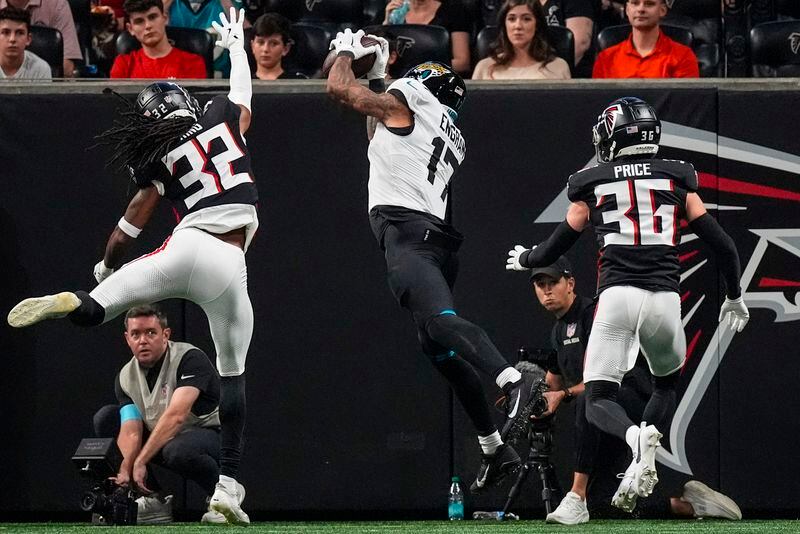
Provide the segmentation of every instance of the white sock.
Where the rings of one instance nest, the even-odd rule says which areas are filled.
[[[478,436],[478,440],[482,450],[484,454],[489,455],[494,454],[499,447],[503,444],[502,440],[498,431],[496,430],[491,434],[487,436]]]
[[[219,483],[228,490],[233,492],[237,491],[237,485],[235,479],[224,475],[219,475]]]
[[[520,380],[522,377],[521,373],[516,369],[512,367],[508,367],[499,374],[496,380],[497,387],[503,388],[506,384],[510,383],[514,383]]]
[[[626,430],[625,440],[635,455],[637,451],[638,447],[638,441],[640,430],[639,426],[633,425]]]

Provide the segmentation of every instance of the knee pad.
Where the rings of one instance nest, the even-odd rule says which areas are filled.
[[[617,394],[619,390],[619,384],[610,381],[596,380],[598,381],[593,381],[586,384],[586,394],[587,402],[591,403],[595,400],[604,399],[612,400],[612,401],[616,400]]]

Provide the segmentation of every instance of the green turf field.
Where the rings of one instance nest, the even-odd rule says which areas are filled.
[[[145,532],[164,532],[168,534],[197,533],[206,533],[232,529],[250,534],[333,534],[356,533],[391,534],[398,533],[466,534],[553,533],[596,533],[608,534],[647,533],[670,534],[719,533],[800,533],[800,520],[740,521],[736,522],[701,520],[669,521],[636,520],[616,521],[597,520],[585,525],[570,527],[555,525],[547,525],[541,521],[524,521],[504,522],[480,521],[446,522],[442,521],[350,522],[329,522],[255,523],[246,529],[222,526],[202,526],[198,524],[183,523],[166,526],[102,527],[64,523],[15,524],[11,523],[0,523],[0,533],[75,534],[110,532],[116,533]]]

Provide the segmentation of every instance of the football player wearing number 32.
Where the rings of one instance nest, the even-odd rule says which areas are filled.
[[[661,125],[652,107],[638,98],[626,97],[612,102],[599,117],[592,134],[599,164],[570,176],[568,183],[569,208],[565,219],[547,240],[530,250],[518,244],[509,254],[506,269],[521,270],[549,265],[573,245],[587,225],[593,225],[600,249],[597,310],[586,350],[584,374],[587,396],[586,419],[602,430],[627,441],[634,455],[611,504],[631,512],[638,497],[649,496],[658,480],[655,463],[656,449],[676,406],[675,386],[686,352],[679,293],[680,275],[678,247],[680,240],[680,218],[688,221],[689,228],[714,249],[728,292],[718,320],[728,319],[732,332],[741,332],[750,317],[740,289],[740,262],[734,242],[707,211],[697,192],[699,179],[691,163],[653,158],[659,147]],[[623,375],[632,368],[640,348],[655,378],[654,392],[644,411],[641,427],[634,424],[615,400]]]
[[[458,269],[457,251],[463,238],[450,223],[450,184],[465,156],[465,142],[454,122],[467,94],[463,79],[445,64],[429,62],[418,65],[382,92],[389,47],[377,37],[380,44],[365,47],[361,43],[362,31],[344,30],[330,45],[338,54],[328,76],[327,89],[332,97],[358,112],[377,119],[369,147],[369,216],[373,232],[385,255],[390,289],[401,306],[412,313],[422,350],[449,383],[477,430],[482,451],[482,460],[472,491],[483,491],[520,467],[520,460],[513,448],[504,444],[520,433],[531,410],[532,384],[506,361],[482,329],[456,314],[452,292]],[[506,392],[508,416],[501,434],[494,424],[476,368],[487,374]],[[368,76],[371,91],[359,84],[352,71],[351,62],[374,52],[376,59]]]
[[[230,10],[230,21],[221,13],[221,25],[214,24],[221,40],[216,43],[229,50],[232,64],[229,95],[213,97],[204,112],[185,88],[171,82],[157,82],[146,87],[122,114],[120,123],[101,135],[101,141],[114,147],[112,161],[128,168],[138,189],[108,240],[104,257],[93,269],[99,285],[89,293],[77,291],[26,299],[15,306],[8,315],[9,325],[22,328],[46,319],[67,317],[78,325],[93,326],[107,322],[132,307],[169,298],[183,298],[198,304],[206,313],[217,354],[217,367],[221,377],[220,421],[221,429],[220,479],[209,506],[224,515],[229,523],[248,524],[250,520],[240,507],[245,491],[237,481],[245,414],[245,361],[253,330],[253,311],[248,294],[245,254],[258,225],[256,206],[258,198],[250,164],[250,157],[243,138],[250,124],[252,88],[243,32],[244,11]],[[168,197],[182,218],[172,233],[158,249],[122,266],[123,256],[148,221],[162,196]]]

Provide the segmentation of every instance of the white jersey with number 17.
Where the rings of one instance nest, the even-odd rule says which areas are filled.
[[[381,205],[397,206],[428,213],[444,220],[446,215],[447,199],[450,182],[465,156],[465,143],[460,131],[453,123],[446,109],[422,83],[416,79],[404,78],[393,82],[388,91],[406,104],[413,114],[413,125],[408,128],[392,128],[379,123],[368,150],[370,164],[369,193],[369,209]]]

